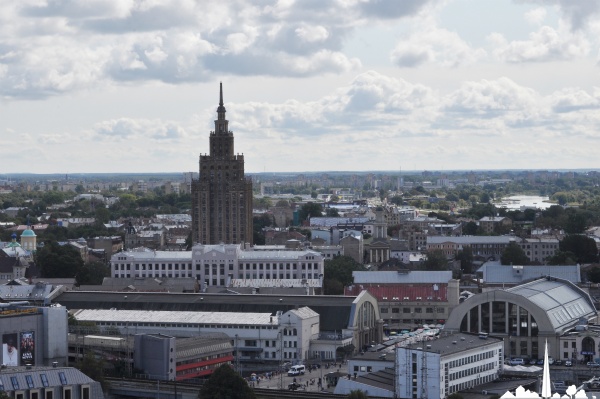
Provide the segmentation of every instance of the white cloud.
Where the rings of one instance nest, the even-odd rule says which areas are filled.
[[[329,37],[329,32],[325,27],[321,26],[311,26],[305,25],[307,26],[302,26],[295,29],[296,35],[301,39],[307,42],[321,42]]]
[[[541,25],[546,17],[547,12],[545,8],[541,7],[537,7],[525,13],[525,18],[530,24],[537,25]]]
[[[117,141],[146,140],[150,139],[157,141],[172,140],[179,141],[187,136],[185,129],[177,123],[171,121],[167,121],[144,119],[121,118],[101,122],[95,125],[92,129],[92,138],[97,138],[111,142]]]
[[[343,43],[355,28],[371,24],[374,19],[393,20],[419,15],[437,4],[439,0],[398,2],[357,0],[326,2],[310,0],[300,2],[269,0],[259,5],[244,0],[225,0],[209,5],[191,0],[156,0],[139,2],[132,0],[93,0],[82,2],[70,0],[54,0],[48,1],[24,0],[20,2],[3,2],[0,6],[0,88],[6,98],[40,98],[105,84],[111,80],[137,82],[157,80],[170,83],[205,81],[217,72],[240,75],[312,76],[324,73],[343,73],[360,67],[361,61],[342,52]],[[14,54],[9,61],[6,54]]]
[[[401,67],[416,67],[425,64],[437,64],[446,67],[455,67],[472,64],[485,56],[486,54],[485,50],[478,48],[473,48],[463,40],[459,36],[456,32],[451,32],[445,29],[430,27],[423,31],[414,33],[401,39],[396,46],[391,55],[392,62]]]
[[[499,33],[491,34],[488,38],[494,47],[494,54],[498,60],[512,63],[533,62],[541,62],[569,60],[586,56],[590,50],[590,44],[583,34],[570,32],[563,27],[557,30],[548,26],[542,26],[538,31],[532,32],[529,36],[529,40],[517,40],[509,42]]]
[[[550,100],[553,110],[558,113],[563,113],[587,110],[600,109],[600,88],[595,88],[593,93],[591,94],[579,88],[567,88],[554,93],[550,96]]]

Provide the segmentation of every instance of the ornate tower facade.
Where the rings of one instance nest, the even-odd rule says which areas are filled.
[[[228,121],[225,117],[226,112],[223,102],[223,91],[221,82],[220,89],[220,101],[217,110],[217,118],[214,131],[210,132],[209,143],[209,155],[200,155],[199,166],[199,180],[192,180],[192,240],[194,244],[226,244],[253,243],[252,198],[252,181],[244,176],[244,156],[239,154],[234,155],[234,135],[228,128]]]

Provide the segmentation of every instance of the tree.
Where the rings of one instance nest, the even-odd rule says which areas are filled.
[[[565,252],[558,250],[554,255],[547,258],[545,262],[549,265],[576,265],[576,255],[571,252]]]
[[[42,277],[51,278],[74,278],[83,266],[84,263],[78,250],[70,245],[59,245],[57,241],[46,242],[44,247],[36,253],[35,262],[41,270]]]
[[[302,205],[299,211],[299,218],[301,222],[309,219],[312,217],[321,217],[323,213],[322,205],[313,202],[309,202]]]
[[[461,271],[464,273],[472,273],[473,259],[473,254],[472,250],[470,246],[466,246],[456,254],[456,260],[459,260],[461,264]]]
[[[589,282],[594,283],[600,283],[600,267],[596,266],[595,266],[588,269],[587,274],[587,278]]]
[[[506,265],[527,265],[529,262],[529,260],[523,249],[515,242],[510,242],[504,250],[501,255],[501,264]]]
[[[265,239],[263,231],[263,228],[271,226],[273,224],[273,220],[272,215],[264,212],[261,216],[253,216],[253,238],[254,244],[259,245],[265,245]]]
[[[427,252],[427,258],[425,262],[424,261],[424,266],[425,270],[429,270],[433,271],[438,270],[447,270],[448,259],[442,250],[432,250]]]
[[[331,217],[338,217],[340,216],[338,210],[335,208],[327,208],[326,212],[326,216]]]
[[[363,391],[358,389],[356,390],[351,390],[347,397],[349,399],[368,399],[368,395]]]
[[[256,399],[256,396],[253,390],[249,387],[247,382],[228,365],[222,365],[213,372],[209,379],[205,382],[200,391],[199,395],[199,399]]]
[[[98,382],[105,388],[104,371],[104,360],[96,358],[94,351],[90,350],[85,353],[82,359],[77,362],[76,367],[83,373],[94,380]]]
[[[564,237],[562,241],[560,241],[559,246],[560,251],[573,253],[575,256],[576,263],[592,263],[598,261],[598,252],[595,240],[584,235],[576,234],[571,234]]]
[[[78,285],[101,285],[104,278],[110,276],[110,268],[106,265],[100,262],[89,262],[84,264],[77,274],[76,279]]]
[[[352,271],[363,271],[365,270],[364,266],[357,262],[352,258],[348,256],[340,256],[333,259],[329,259],[325,260],[324,273],[324,294],[329,295],[341,295],[345,286],[349,285],[353,282]]]
[[[477,224],[473,221],[468,221],[463,227],[463,235],[477,235],[479,230],[478,231],[479,228]]]
[[[399,206],[403,204],[403,200],[402,196],[396,195],[389,198],[388,197],[388,202]]]

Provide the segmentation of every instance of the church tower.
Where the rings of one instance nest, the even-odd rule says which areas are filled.
[[[226,112],[223,101],[223,90],[221,82],[220,87],[220,98],[215,125],[215,130],[209,133],[209,155],[200,155],[199,166],[199,179],[192,182],[192,244],[226,244],[253,243],[252,201],[253,197],[251,180],[246,178],[244,174],[244,156],[239,154],[234,155],[234,137],[228,126],[228,121],[225,116]]]

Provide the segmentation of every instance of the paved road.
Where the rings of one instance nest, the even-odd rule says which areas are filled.
[[[264,376],[260,375],[258,380],[254,382],[250,382],[250,384],[254,383],[256,387],[271,389],[288,389],[289,384],[295,381],[303,386],[299,390],[311,392],[317,392],[322,389],[318,386],[319,377],[323,383],[323,390],[327,392],[333,392],[334,387],[327,388],[324,376],[328,373],[335,371],[347,372],[347,364],[341,365],[338,363],[336,368],[332,365],[328,368],[324,366],[318,369],[308,372],[308,368],[304,375],[294,377],[288,376],[286,372],[276,375],[272,375],[270,379]]]

